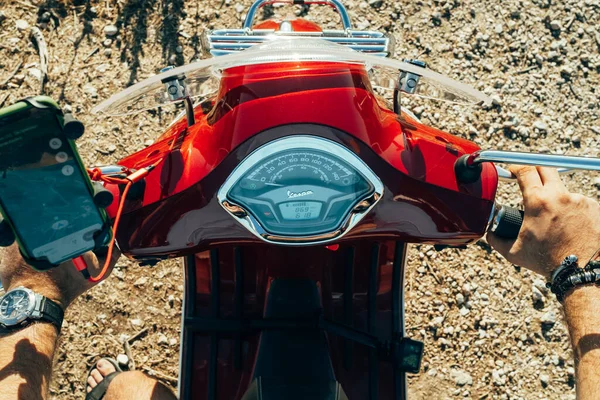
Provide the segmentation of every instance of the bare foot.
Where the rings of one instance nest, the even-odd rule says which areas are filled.
[[[92,371],[87,381],[87,391],[88,393],[99,384],[103,380],[105,376],[109,375],[111,373],[116,372],[114,365],[107,361],[102,359],[97,362],[96,367]]]

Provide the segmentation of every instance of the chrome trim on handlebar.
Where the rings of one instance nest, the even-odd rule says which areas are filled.
[[[253,4],[248,11],[246,18],[243,25],[244,29],[251,29],[252,27],[255,16],[258,10],[265,5],[269,4],[278,3],[292,3],[292,1],[285,1],[263,0],[256,0]],[[352,24],[350,18],[346,9],[342,3],[338,0],[319,0],[323,3],[327,3],[336,9],[340,15],[344,29],[348,30],[352,28]]]
[[[600,171],[600,159],[598,158],[575,156],[570,156],[550,154],[539,154],[520,152],[516,152],[493,150],[482,150],[471,155],[467,162],[470,165],[475,165],[487,162],[498,162],[512,164],[541,166],[568,169],[589,170]]]
[[[497,171],[499,180],[504,181],[513,181],[517,179],[510,171],[504,168],[495,165],[495,167]],[[570,172],[574,172],[576,170],[569,168],[558,168],[558,173],[561,174]]]

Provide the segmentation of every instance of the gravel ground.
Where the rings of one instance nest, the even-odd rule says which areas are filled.
[[[397,58],[420,58],[433,69],[478,88],[494,98],[494,107],[485,111],[423,102],[408,104],[424,122],[477,142],[483,148],[598,155],[600,132],[600,3],[596,0],[495,0],[483,2],[469,0],[394,2],[387,0],[344,1],[358,28],[389,31],[397,38]],[[88,126],[87,135],[78,143],[86,166],[109,164],[151,143],[173,116],[173,111],[150,112],[127,118],[98,118],[88,114],[93,105],[135,82],[155,74],[163,65],[187,63],[202,56],[198,37],[205,28],[239,27],[251,0],[159,1],[155,0],[47,1],[12,0],[0,2],[0,103],[8,104],[20,97],[39,93],[39,58],[29,39],[30,28],[40,26],[49,48],[49,79],[45,92],[76,113]],[[560,308],[539,277],[504,261],[482,240],[466,250],[448,249],[438,253],[428,246],[415,246],[409,257],[407,303],[409,336],[426,342],[423,372],[409,379],[412,398],[537,399],[575,399],[572,355]],[[67,314],[52,387],[52,399],[82,399],[86,370],[98,356],[124,353],[122,342],[132,337],[130,348],[138,369],[153,372],[166,383],[176,388],[182,284],[182,268],[175,262],[164,262],[153,268],[143,268],[123,258],[110,278],[76,302]],[[600,179],[594,173],[576,173],[565,179],[569,188],[597,198]],[[499,189],[499,202],[517,206],[520,198],[515,184],[505,184]],[[338,23],[334,13],[312,11],[306,16],[332,28]],[[273,8],[277,15],[304,11],[299,8]]]

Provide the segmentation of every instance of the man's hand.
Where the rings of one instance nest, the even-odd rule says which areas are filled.
[[[75,267],[71,261],[65,262],[59,266],[48,271],[42,272],[35,271],[22,259],[18,246],[15,244],[0,251],[0,279],[6,291],[19,286],[24,286],[57,302],[65,309],[80,295],[95,285],[87,280],[83,276]],[[97,257],[92,251],[83,255],[91,275],[96,275],[104,264],[105,260]],[[109,276],[121,253],[115,248],[109,270],[105,276]]]
[[[579,258],[580,265],[585,265],[600,247],[600,205],[597,201],[579,194],[569,193],[555,169],[541,167],[513,166],[509,169],[517,178],[523,195],[524,211],[523,225],[516,240],[503,239],[491,233],[487,236],[489,243],[510,262],[529,269],[542,275],[549,279],[553,270],[557,268],[566,256],[573,254]]]

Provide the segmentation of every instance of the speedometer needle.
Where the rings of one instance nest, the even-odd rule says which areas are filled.
[[[279,187],[283,187],[285,185],[272,183],[265,182],[264,184],[266,185]]]

